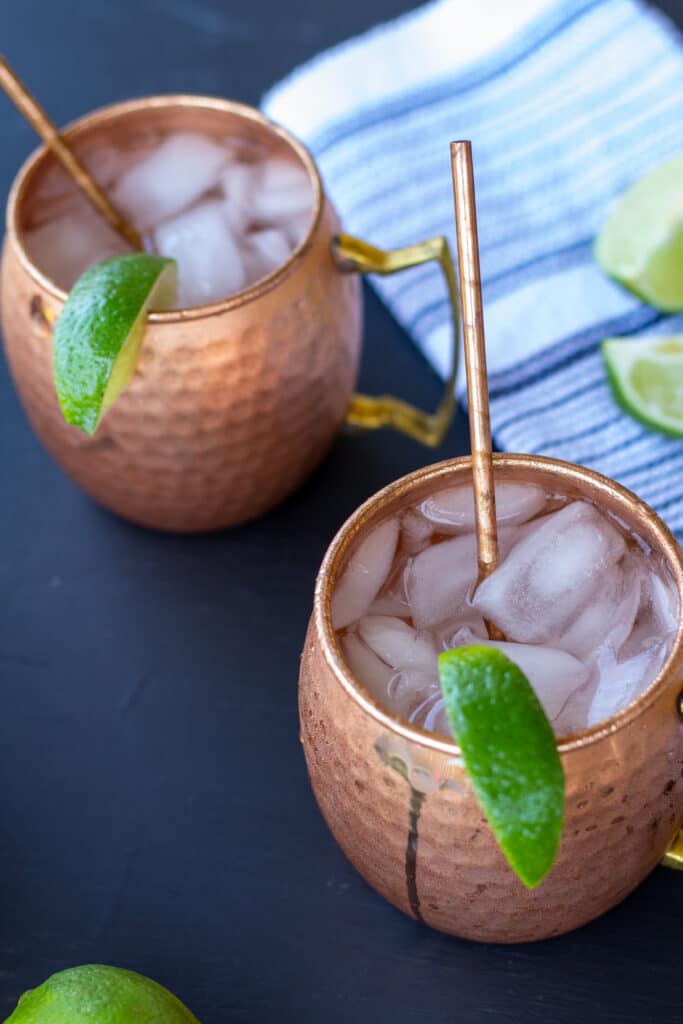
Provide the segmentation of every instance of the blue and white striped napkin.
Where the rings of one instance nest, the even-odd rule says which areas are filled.
[[[638,0],[437,0],[314,59],[271,90],[264,99],[265,112],[297,133],[311,148],[347,230],[383,247],[401,246],[443,232],[455,243],[449,145],[453,138],[473,139],[493,432],[499,448],[546,454],[585,464],[618,479],[652,504],[679,535],[683,535],[683,443],[650,432],[618,410],[610,397],[597,345],[605,336],[682,331],[683,316],[663,317],[608,280],[594,263],[591,244],[613,199],[648,167],[683,149],[683,51],[678,33],[662,15]],[[441,374],[447,373],[449,334],[447,299],[438,268],[430,265],[373,282],[381,297]]]

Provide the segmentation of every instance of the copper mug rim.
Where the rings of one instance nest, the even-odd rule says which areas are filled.
[[[313,615],[324,658],[338,682],[352,699],[382,727],[406,740],[460,762],[460,750],[455,742],[413,725],[408,720],[393,715],[371,696],[346,665],[331,619],[331,596],[338,570],[351,544],[362,528],[388,505],[406,496],[417,485],[429,481],[446,484],[454,468],[471,465],[471,456],[461,456],[419,469],[391,483],[367,499],[343,524],[328,547],[316,580]],[[576,485],[591,484],[594,489],[617,500],[632,517],[634,511],[649,521],[674,576],[679,598],[679,621],[675,638],[665,663],[647,688],[625,707],[605,721],[571,736],[558,738],[558,749],[562,755],[583,749],[628,726],[656,700],[668,679],[670,666],[683,655],[683,552],[669,529],[653,510],[635,494],[612,479],[576,464],[553,458],[515,453],[494,453],[496,467],[528,470],[545,469]]]
[[[148,314],[148,320],[154,324],[174,323],[214,316],[254,301],[284,281],[301,261],[310,247],[322,217],[324,202],[324,192],[316,162],[304,144],[288,131],[250,105],[217,97],[198,94],[170,93],[140,97],[101,106],[68,123],[61,131],[65,138],[72,139],[109,122],[146,109],[202,108],[243,118],[276,135],[289,146],[304,165],[314,190],[313,213],[305,236],[293,250],[287,260],[265,277],[244,289],[214,303]],[[18,214],[29,180],[42,163],[50,158],[49,148],[43,143],[31,153],[20,167],[12,183],[6,209],[6,223],[7,237],[16,249],[21,266],[37,284],[62,303],[66,302],[67,292],[61,289],[34,264],[24,247],[18,225]]]

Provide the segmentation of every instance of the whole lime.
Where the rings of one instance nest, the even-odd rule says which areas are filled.
[[[197,1019],[171,992],[150,979],[131,971],[115,967],[94,964],[74,967],[52,975],[39,986],[24,993],[5,1024],[198,1024]]]

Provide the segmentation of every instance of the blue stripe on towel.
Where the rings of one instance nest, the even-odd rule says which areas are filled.
[[[483,62],[481,67],[446,79],[392,102],[379,105],[370,110],[364,109],[343,122],[331,126],[310,141],[317,155],[321,155],[345,138],[377,125],[384,126],[388,120],[399,118],[452,96],[454,92],[462,94],[476,89],[514,68],[542,46],[553,40],[585,14],[604,4],[605,0],[576,1],[559,4],[544,18],[539,20],[529,32],[524,32],[503,52],[499,51],[493,59]]]

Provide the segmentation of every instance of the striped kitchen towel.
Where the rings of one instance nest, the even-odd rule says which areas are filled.
[[[683,442],[652,433],[621,412],[610,397],[597,345],[604,337],[683,330],[683,316],[662,316],[607,279],[592,259],[592,242],[614,197],[646,169],[683,148],[683,51],[678,33],[661,13],[636,0],[437,0],[314,59],[271,90],[264,99],[265,112],[294,131],[311,148],[347,230],[383,247],[401,246],[443,232],[455,243],[449,146],[453,138],[473,139],[493,432],[499,448],[550,455],[582,463],[618,479],[653,505],[679,535],[683,537]],[[431,265],[372,282],[385,302],[441,374],[447,374],[449,334],[447,299],[438,268]]]

